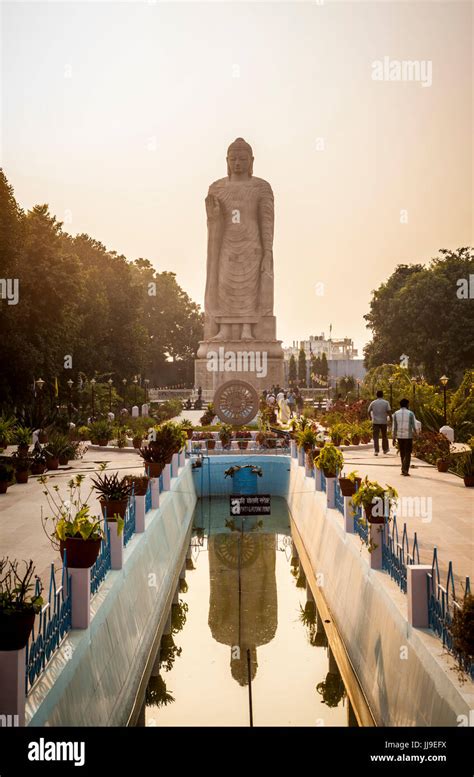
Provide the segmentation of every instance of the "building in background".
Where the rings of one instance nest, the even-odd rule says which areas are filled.
[[[293,341],[292,345],[284,349],[285,382],[288,383],[289,367],[290,359],[293,355],[297,364],[301,349],[305,351],[306,361],[306,385],[318,387],[318,381],[311,380],[311,357],[320,358],[325,354],[328,363],[329,373],[329,386],[334,387],[338,378],[345,376],[352,376],[356,380],[363,380],[366,372],[362,358],[358,358],[358,352],[352,339],[348,337],[340,338],[333,338],[330,332],[328,339],[323,332],[321,335],[311,335],[308,339],[300,341]]]

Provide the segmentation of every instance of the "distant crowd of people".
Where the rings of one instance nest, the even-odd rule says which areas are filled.
[[[263,390],[261,397],[261,405],[266,407],[270,410],[273,417],[271,420],[282,425],[286,425],[293,416],[301,414],[304,406],[304,399],[298,388],[285,390],[278,385],[273,385],[270,390]]]

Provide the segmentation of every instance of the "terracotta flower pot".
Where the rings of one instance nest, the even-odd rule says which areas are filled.
[[[468,475],[463,478],[465,486],[466,487],[474,487],[474,475]]]
[[[354,435],[352,438],[352,444],[355,445],[359,445],[361,440],[361,439],[359,435]]]
[[[26,443],[22,443],[18,445],[18,453],[21,455],[27,455],[29,450],[29,445]]]
[[[362,443],[367,444],[371,441],[371,437],[368,433],[367,435],[363,435],[361,439],[362,441]]]
[[[442,472],[443,473],[448,472],[449,466],[449,460],[438,458],[436,464],[438,472]]]
[[[159,462],[145,462],[145,471],[148,477],[156,478],[160,476],[164,468],[163,464]]]
[[[31,474],[34,475],[40,475],[44,473],[46,469],[46,465],[45,464],[37,463],[33,463],[31,467]]]
[[[47,457],[46,461],[46,465],[48,470],[57,470],[59,466],[59,458],[57,457]]]
[[[324,468],[323,467],[323,471],[325,478],[334,478],[336,477],[336,473]]]
[[[100,502],[104,518],[107,514],[107,519],[113,519],[115,515],[119,515],[122,518],[124,518],[128,504],[128,499],[115,500],[111,500],[101,499]]]
[[[339,484],[342,495],[346,497],[351,497],[356,491],[356,486],[354,482],[348,478],[340,477],[339,480]]]
[[[68,465],[69,461],[69,457],[66,455],[64,455],[59,457],[59,465],[65,466]]]
[[[99,554],[101,545],[101,539],[91,540],[85,540],[77,538],[67,538],[66,541],[60,541],[60,555],[64,561],[64,552],[66,549],[67,559],[67,566],[70,568],[89,568],[93,566]]]
[[[0,608],[0,651],[4,651],[21,650],[26,646],[34,624],[35,616],[34,608],[23,608],[6,615]]]
[[[339,436],[335,435],[336,436],[332,436],[331,439],[332,443],[337,447],[340,446],[341,442],[341,438]]]
[[[132,443],[134,448],[136,449],[140,449],[142,444],[142,438],[139,436],[135,436],[137,437],[133,437]]]
[[[1,480],[3,481],[0,481],[0,494],[2,494],[6,493],[7,490],[9,485],[9,482],[5,480]]]
[[[215,449],[216,444],[216,440],[214,439],[210,440],[208,440],[206,441],[208,450],[212,450]]]
[[[266,442],[268,447],[273,449],[277,447],[277,440],[274,438],[267,438]]]
[[[101,440],[100,438],[98,443],[100,447],[107,447],[109,442],[107,438],[102,438]]]
[[[238,440],[238,445],[239,449],[243,450],[248,448],[248,440]]]
[[[367,521],[372,524],[379,524],[383,525],[385,522],[384,516],[372,516],[373,505],[371,504],[369,505],[364,505],[364,510]]]
[[[0,448],[6,448],[7,446],[7,442],[4,438],[0,438]]]
[[[16,482],[19,484],[26,484],[28,481],[29,472],[27,470],[25,471],[21,470],[23,471],[17,471],[15,474]]]
[[[135,481],[134,488],[134,495],[137,496],[145,496],[148,488],[149,479],[145,482],[141,482],[143,483],[137,484]]]

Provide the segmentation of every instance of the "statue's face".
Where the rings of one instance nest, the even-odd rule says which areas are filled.
[[[231,173],[240,175],[249,173],[251,162],[251,158],[248,152],[244,149],[233,149],[227,158],[228,163]]]

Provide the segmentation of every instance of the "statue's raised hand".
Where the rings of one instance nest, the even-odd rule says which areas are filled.
[[[213,221],[218,219],[221,214],[221,210],[219,201],[216,196],[212,194],[208,194],[205,200],[206,210],[208,219]]]

